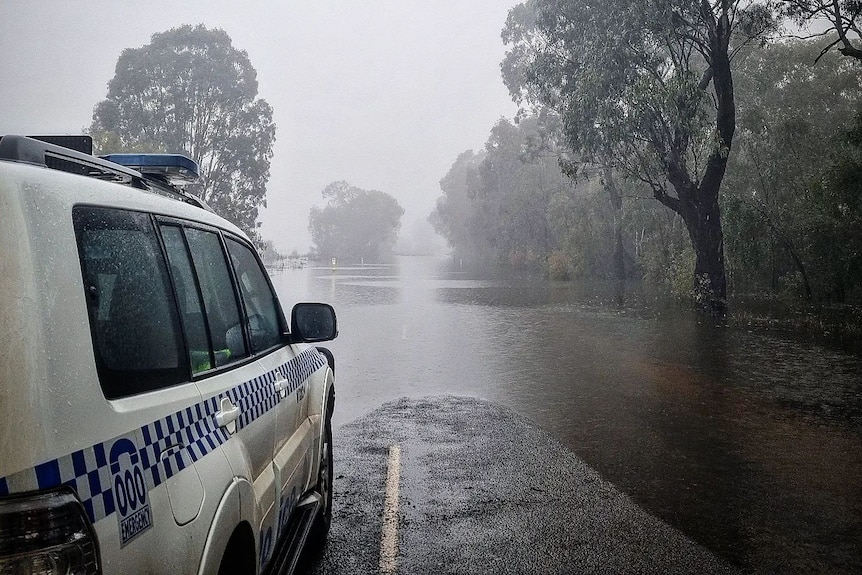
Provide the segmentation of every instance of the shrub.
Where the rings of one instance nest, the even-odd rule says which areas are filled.
[[[571,262],[569,256],[565,253],[559,250],[551,252],[547,259],[548,273],[549,278],[553,280],[567,280],[570,278],[571,268]]]

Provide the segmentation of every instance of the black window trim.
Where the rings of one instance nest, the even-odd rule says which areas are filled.
[[[249,321],[238,283],[235,270],[227,250],[226,237],[249,248],[261,268],[265,270],[259,255],[253,245],[239,236],[217,227],[204,223],[168,215],[149,214],[154,218],[159,239],[167,266],[168,262],[160,225],[178,225],[182,230],[186,248],[189,249],[185,231],[188,228],[214,233],[218,236],[223,255],[227,265],[242,324],[243,337],[249,354],[240,360],[192,374],[191,364],[187,359],[190,381],[199,381],[237,368],[258,360],[291,344],[287,324],[281,304],[268,273],[263,273],[269,288],[275,299],[281,336],[280,344],[263,350],[255,350],[252,345],[249,329]],[[212,353],[212,334],[211,336],[208,320],[206,323],[207,335]],[[196,286],[200,293],[200,287],[197,272],[193,264]],[[188,359],[188,345],[185,341],[185,329],[183,339],[186,355]],[[178,300],[172,278],[171,287],[174,291],[174,301]]]
[[[254,355],[265,355],[270,349],[278,349],[290,342],[289,333],[281,304],[270,278],[257,251],[251,244],[232,234],[222,233],[222,243],[229,262],[236,292],[240,299],[249,348],[253,350]],[[280,335],[280,344],[265,349],[255,353],[250,331],[250,325],[243,296],[239,284],[239,279],[236,275],[236,270],[233,264],[227,242],[228,238],[247,248],[252,254],[257,264],[262,271],[269,290],[274,297],[278,326],[278,331]]]
[[[119,400],[144,394],[156,392],[191,383],[191,366],[188,355],[188,348],[185,338],[185,332],[179,312],[177,299],[169,264],[165,254],[164,243],[159,229],[155,222],[153,213],[147,211],[117,206],[84,202],[74,204],[70,212],[74,231],[81,278],[80,284],[87,309],[88,326],[93,354],[93,358],[103,395],[109,400]],[[128,393],[115,393],[116,382],[103,380],[104,375],[117,370],[110,370],[104,363],[99,346],[92,309],[89,302],[90,298],[85,282],[88,272],[85,264],[83,239],[75,215],[82,210],[106,210],[114,212],[123,212],[142,215],[147,221],[157,245],[168,280],[166,288],[170,293],[166,294],[172,301],[175,318],[180,329],[178,366],[174,369],[178,372],[182,371],[183,375],[180,381],[156,383]],[[161,375],[167,380],[172,379],[165,375]]]
[[[199,302],[203,302],[203,297],[198,274],[193,261],[185,231],[185,227],[178,222],[169,222],[158,216],[152,215],[158,234],[163,257],[166,263],[176,306],[182,329],[182,338],[190,376],[190,380],[199,375],[210,371],[214,368],[193,374],[189,351],[190,346],[187,336],[187,327],[185,323],[186,319],[180,307],[177,283],[167,250],[166,242],[162,233],[162,226],[176,227],[180,232],[186,255],[190,265],[194,283],[194,288],[197,293]],[[212,336],[209,323],[209,319],[206,313],[202,313],[202,319],[204,323],[210,360],[210,365],[215,365],[214,358]]]
[[[90,209],[115,211],[139,214],[147,218],[151,230],[154,235],[166,274],[168,297],[173,303],[173,310],[180,332],[178,340],[180,346],[177,370],[182,370],[183,375],[180,381],[161,383],[129,393],[109,393],[105,382],[101,381],[102,362],[94,329],[92,310],[87,302],[88,325],[95,364],[99,373],[100,387],[107,400],[120,400],[147,393],[153,393],[200,381],[247,365],[291,345],[289,329],[280,300],[258,252],[251,243],[240,236],[213,225],[165,214],[120,206],[82,202],[73,205],[70,215],[74,221],[75,211]],[[176,283],[161,228],[162,225],[177,226],[181,230],[184,246],[191,262],[195,285],[199,298],[202,298],[200,282],[191,254],[185,229],[193,228],[216,234],[229,272],[235,299],[242,324],[243,336],[248,352],[245,358],[193,374],[185,323],[178,299]],[[249,321],[238,283],[235,270],[227,248],[226,237],[248,248],[263,271],[266,282],[274,298],[281,337],[279,344],[263,350],[254,350],[249,332]],[[90,302],[85,284],[86,270],[84,265],[82,240],[76,223],[75,232],[84,301]],[[208,319],[204,313],[206,333],[212,359],[212,336]]]

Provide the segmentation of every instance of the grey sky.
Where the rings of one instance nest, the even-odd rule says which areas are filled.
[[[311,244],[306,222],[310,206],[323,204],[320,192],[331,181],[344,180],[363,189],[378,189],[395,196],[406,209],[405,226],[428,215],[440,193],[438,183],[461,151],[482,147],[495,121],[511,116],[517,111],[500,79],[499,65],[505,50],[499,36],[508,11],[518,0],[406,0],[274,2],[239,1],[150,2],[30,0],[0,0],[0,133],[78,133],[90,123],[93,105],[104,97],[121,49],[148,44],[151,34],[181,25],[201,23],[226,30],[236,47],[247,51],[258,73],[259,95],[273,106],[278,129],[268,192],[268,208],[262,215],[264,237],[273,239],[280,250],[305,250]]]

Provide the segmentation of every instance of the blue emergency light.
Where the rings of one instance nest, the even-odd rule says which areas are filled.
[[[174,186],[182,186],[194,183],[199,179],[199,169],[197,163],[183,155],[175,154],[110,154],[99,157],[105,160],[134,169],[146,176],[154,176],[162,179]]]

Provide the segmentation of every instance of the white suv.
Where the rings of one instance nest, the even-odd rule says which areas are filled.
[[[183,156],[145,155],[93,156],[86,136],[55,141],[4,135],[0,140],[0,573],[228,573],[291,572],[306,541],[320,545],[327,535],[331,514],[332,459],[330,418],[334,407],[334,360],[327,350],[307,344],[332,339],[337,335],[335,311],[326,304],[300,303],[293,308],[289,327],[268,277],[246,235],[176,185],[196,176],[197,165]]]

